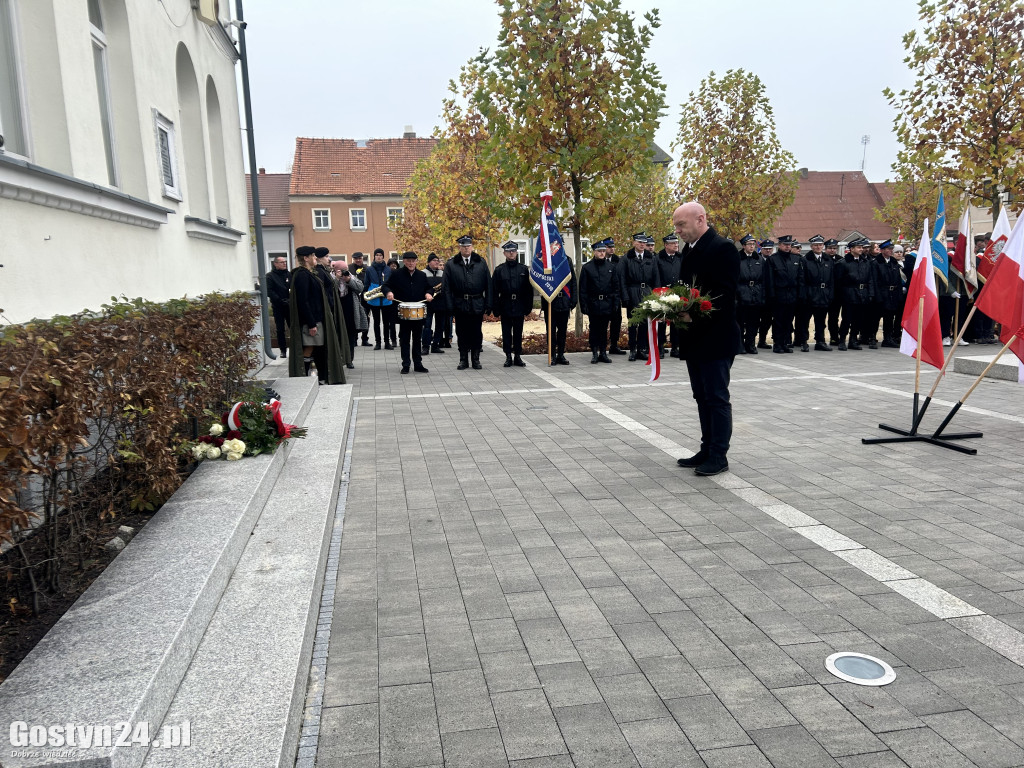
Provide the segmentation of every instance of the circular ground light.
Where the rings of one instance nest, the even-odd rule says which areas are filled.
[[[864,686],[881,686],[889,684],[896,679],[896,675],[892,667],[882,660],[864,654],[851,652],[841,652],[830,655],[825,662],[826,669],[833,675],[845,681]]]

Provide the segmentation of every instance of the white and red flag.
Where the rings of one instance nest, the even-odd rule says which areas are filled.
[[[981,285],[986,282],[994,267],[1006,243],[1011,231],[1004,205],[1001,210],[988,243],[984,252],[978,257],[977,264],[978,278]]]
[[[939,369],[944,365],[944,359],[935,274],[931,259],[926,256],[932,251],[928,222],[926,218],[915,267],[909,284],[902,324],[904,332],[899,351],[909,356],[916,357],[920,346],[920,360]],[[922,319],[921,326],[921,338],[917,339],[919,324],[919,315]],[[921,313],[923,297],[923,316]]]
[[[664,321],[651,318],[647,322],[648,344],[649,356],[645,365],[651,367],[651,376],[648,383],[652,383],[660,377],[661,370],[660,355],[657,325]]]
[[[1019,218],[1008,237],[976,301],[976,306],[979,311],[1001,324],[1000,340],[1005,344],[1024,324],[1024,226]],[[1018,359],[1019,374],[1018,381],[1024,384],[1024,339],[1017,337],[1009,348]]]
[[[965,202],[964,211],[958,224],[958,233],[950,264],[955,273],[962,278],[966,286],[968,294],[973,297],[977,290],[978,284],[976,268],[976,262],[971,235],[970,204]]]

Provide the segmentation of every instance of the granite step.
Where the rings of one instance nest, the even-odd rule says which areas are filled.
[[[958,356],[954,358],[954,371],[976,377],[985,369],[995,356],[995,353],[986,355],[976,355]],[[986,375],[986,378],[1014,381],[1018,381],[1018,359],[1008,351],[1001,356],[999,360]]]
[[[149,751],[136,727],[160,723],[181,683],[282,470],[299,440],[289,442],[274,454],[248,458],[238,463],[206,462],[199,467],[0,686],[0,721],[47,727],[67,724],[107,730],[100,746],[55,748],[53,742],[20,750],[7,748],[1,763],[7,768],[35,768],[45,766],[104,768],[138,768]],[[287,379],[276,382],[286,422],[304,423],[317,395],[316,379]],[[131,725],[131,734],[118,745],[122,722]]]
[[[153,747],[143,768],[188,768],[195,766],[266,768],[294,765],[298,744],[323,580],[343,463],[352,397],[352,385],[321,387],[308,417],[309,435],[294,446],[163,723],[171,727],[190,723],[191,746]]]

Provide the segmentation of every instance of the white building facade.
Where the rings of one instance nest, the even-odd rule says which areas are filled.
[[[5,321],[18,322],[98,308],[116,295],[157,301],[218,291],[253,290],[235,65],[237,58],[227,2],[179,0],[0,0],[0,265],[0,303]]]

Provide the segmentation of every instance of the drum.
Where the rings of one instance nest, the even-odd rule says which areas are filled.
[[[426,315],[426,306],[425,302],[403,302],[399,304],[398,310],[400,319],[409,321],[424,320]]]

